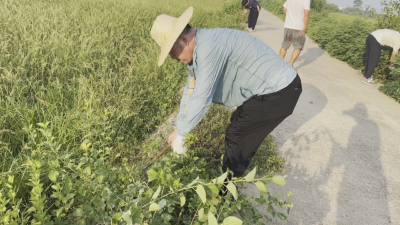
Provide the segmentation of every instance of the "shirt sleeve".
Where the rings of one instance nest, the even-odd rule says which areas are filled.
[[[187,82],[184,88],[183,94],[180,102],[180,113],[181,111],[183,112],[186,105],[187,96],[189,85],[190,80],[192,76],[190,73],[188,75]]]
[[[202,119],[211,105],[213,96],[215,92],[218,81],[225,67],[229,55],[228,50],[224,45],[212,42],[205,42],[196,47],[196,63],[197,65],[194,74],[196,80],[194,90],[192,96],[189,97],[187,101],[183,101],[184,96],[182,97],[180,111],[177,118],[177,126],[178,134],[182,136],[186,133],[189,133]],[[182,102],[188,104],[186,113]]]
[[[306,10],[310,10],[310,0],[306,0],[304,3],[305,3],[304,6],[305,11]]]
[[[287,0],[283,5],[283,7],[287,8],[287,3],[288,5]]]

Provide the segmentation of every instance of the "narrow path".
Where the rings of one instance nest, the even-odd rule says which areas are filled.
[[[331,57],[308,38],[304,50],[294,66],[297,70],[303,82],[303,93],[293,115],[287,119],[273,132],[280,152],[287,162],[284,174],[288,175],[287,184],[283,189],[274,185],[267,186],[272,193],[286,193],[291,190],[294,194],[291,199],[295,206],[286,222],[273,222],[280,224],[344,224],[357,225],[400,224],[400,105],[382,93],[376,88],[362,84],[360,75],[345,63]],[[283,39],[283,21],[264,9],[260,15],[256,30],[253,34],[278,52]],[[255,187],[251,187],[249,193],[259,193]],[[286,61],[290,61],[291,47],[286,57]],[[259,210],[266,211],[266,207]]]

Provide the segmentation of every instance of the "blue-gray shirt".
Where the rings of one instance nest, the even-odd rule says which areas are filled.
[[[222,104],[231,107],[240,106],[247,100],[254,96],[267,94],[276,92],[286,87],[293,81],[297,74],[294,68],[287,63],[267,45],[258,39],[244,32],[238,30],[223,28],[216,28],[212,29],[196,29],[195,46],[192,63],[187,66],[189,74],[180,105],[180,109],[177,119],[177,128],[179,135],[183,136],[185,133],[189,133],[202,119],[211,105],[211,102]],[[191,77],[195,77],[196,82],[193,93],[187,100],[189,81]],[[186,103],[189,104],[185,113],[185,107]]]

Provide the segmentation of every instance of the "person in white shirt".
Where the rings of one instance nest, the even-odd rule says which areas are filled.
[[[279,53],[282,58],[284,58],[287,52],[287,49],[293,44],[294,49],[292,53],[291,59],[289,63],[292,67],[294,63],[300,54],[304,46],[306,38],[305,37],[306,32],[310,15],[310,0],[287,0],[283,6],[283,11],[286,15],[284,26],[284,39]]]
[[[375,86],[373,79],[372,74],[374,70],[378,65],[380,61],[381,53],[382,46],[388,46],[393,48],[393,50],[390,59],[390,64],[389,68],[392,69],[394,68],[394,60],[400,48],[400,32],[388,29],[381,29],[373,32],[367,37],[366,42],[366,47],[365,70],[365,74],[362,80],[362,83],[370,85]]]

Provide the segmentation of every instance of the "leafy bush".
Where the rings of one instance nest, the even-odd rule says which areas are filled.
[[[337,5],[332,3],[328,3],[328,5],[327,3],[324,9],[332,12],[338,12],[340,10],[338,6]]]
[[[311,0],[311,4],[310,5],[311,9],[315,10],[315,11],[319,12],[323,11],[326,7],[327,5],[327,1],[325,0]]]
[[[87,110],[87,114],[82,120],[82,129],[96,125],[98,129],[106,132],[99,135],[88,129],[85,138],[78,149],[65,149],[59,142],[58,137],[54,136],[50,124],[39,123],[37,127],[30,126],[24,130],[29,140],[25,147],[27,154],[22,154],[16,159],[0,192],[0,207],[5,210],[0,211],[0,220],[2,224],[75,224],[119,224],[123,221],[127,224],[137,223],[152,224],[175,224],[179,221],[183,224],[197,224],[208,220],[223,221],[226,225],[230,221],[241,221],[231,215],[237,212],[247,224],[263,224],[262,219],[272,220],[268,216],[260,214],[253,206],[253,201],[269,206],[269,212],[273,215],[285,220],[285,215],[275,208],[289,208],[293,205],[285,199],[278,199],[267,192],[264,185],[272,181],[280,185],[285,185],[284,177],[271,174],[261,178],[255,178],[256,168],[243,178],[226,181],[227,172],[215,179],[212,179],[206,158],[195,157],[196,151],[191,151],[187,155],[180,156],[170,153],[154,164],[151,169],[146,171],[146,177],[143,170],[149,162],[133,164],[126,159],[119,160],[119,155],[113,154],[112,143],[123,139],[113,140],[106,134],[112,131],[106,114],[98,120],[91,120],[92,115]],[[238,195],[238,188],[245,189],[244,182],[253,182],[261,191],[259,198],[249,198],[244,195]],[[224,197],[219,196],[220,189],[225,181],[230,193]],[[25,182],[31,187],[28,195],[19,191]],[[237,200],[232,202],[232,197]]]
[[[285,2],[285,0],[259,0],[259,2],[263,8],[271,12],[283,20],[284,20],[285,16],[285,15],[283,12],[283,5]]]

